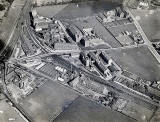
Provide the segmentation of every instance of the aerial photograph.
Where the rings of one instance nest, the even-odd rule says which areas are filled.
[[[160,0],[0,0],[0,122],[160,122]]]

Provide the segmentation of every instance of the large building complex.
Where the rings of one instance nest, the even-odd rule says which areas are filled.
[[[4,99],[1,103],[1,94],[4,94],[3,98],[8,99],[11,108],[15,108],[21,117],[18,116],[6,118],[10,121],[18,122],[22,120],[29,122],[52,122],[56,121],[67,122],[89,122],[93,121],[98,122],[107,122],[111,120],[111,115],[113,118],[113,122],[150,122],[154,117],[155,113],[158,113],[160,105],[160,50],[160,42],[157,40],[151,43],[146,36],[138,22],[129,9],[118,4],[115,5],[116,0],[114,0],[110,3],[115,7],[106,9],[106,5],[97,6],[103,1],[92,2],[72,3],[63,5],[62,3],[74,1],[68,0],[34,0],[34,5],[29,7],[25,6],[22,10],[27,11],[20,23],[14,28],[20,32],[18,37],[13,39],[16,45],[9,43],[13,48],[10,58],[1,61],[0,70],[0,104],[4,104]],[[140,1],[138,3],[139,9],[148,9],[148,2]],[[0,106],[0,120],[4,112]],[[42,6],[52,4],[62,4],[55,6]],[[85,7],[91,5],[93,7]]]

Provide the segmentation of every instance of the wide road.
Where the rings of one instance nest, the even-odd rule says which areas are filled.
[[[134,10],[127,8],[126,9],[130,15],[133,19],[134,20],[134,24],[135,24],[138,30],[142,36],[144,41],[145,41],[145,44],[148,45],[149,48],[152,53],[160,64],[160,56],[157,51],[156,51],[152,45],[152,42],[155,38],[155,40],[160,39],[159,37],[160,33],[160,19],[159,15],[160,15],[159,13],[160,9],[149,11],[150,10]],[[140,17],[140,20],[137,20],[136,17]]]
[[[111,82],[104,79],[98,76],[94,75],[92,75],[94,74],[88,71],[83,68],[78,68],[72,64],[68,61],[65,60],[59,56],[55,56],[57,55],[53,56],[53,60],[65,67],[66,69],[75,70],[80,73],[80,72],[87,76],[87,77],[91,77],[90,78],[95,80],[95,81],[105,85],[111,90],[121,95],[131,99],[136,98],[139,100],[146,101],[146,102],[156,106],[160,106],[160,105],[152,101],[152,99],[144,95],[143,95],[140,93],[123,86],[114,82]]]
[[[22,23],[26,17],[26,16],[30,9],[31,4],[31,0],[15,0],[12,4],[9,10],[8,17],[4,19],[2,25],[0,29],[0,31],[3,31],[0,34],[1,43],[3,44],[3,47],[1,47],[0,54],[0,56],[6,58],[4,59],[8,59],[10,56],[12,52],[19,37],[21,31],[21,27]]]
[[[78,73],[82,73],[88,77],[102,84],[106,85],[108,89],[126,98],[134,100],[136,98],[138,100],[140,100],[156,106],[160,106],[160,105],[154,102],[153,102],[151,98],[142,94],[131,89],[120,84],[114,82],[108,81],[98,76],[94,75],[90,72],[86,70],[83,68],[78,68],[72,64],[68,61],[64,60],[64,59],[57,55],[53,55],[52,58],[53,56],[53,62],[57,63],[61,65],[67,69],[71,71],[71,70],[73,71],[77,71]],[[44,77],[51,79],[52,78],[48,78],[50,77],[43,75],[45,74],[41,74],[36,70],[28,68],[30,69],[28,70],[31,70],[43,76]],[[14,62],[20,65],[23,65],[17,62],[19,61],[16,60],[12,60],[12,62]]]

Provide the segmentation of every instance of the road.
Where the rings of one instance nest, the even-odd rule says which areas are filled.
[[[28,26],[28,24],[27,22],[25,26],[24,24],[24,28],[26,28],[26,31],[28,35],[29,35],[32,40],[33,42],[34,40],[34,43],[38,45],[44,52],[48,52],[48,50],[42,46],[40,42],[37,38],[34,31]]]
[[[53,52],[49,52],[41,45],[39,41],[33,33],[31,29],[29,28],[27,22],[25,26],[24,24],[24,28],[26,29],[26,32],[30,37],[40,48],[46,52],[46,54],[32,56],[17,60],[13,59],[10,60],[11,62],[19,65],[26,68],[31,71],[42,76],[55,82],[52,78],[34,69],[25,67],[23,64],[19,63],[20,60],[34,59],[36,58],[40,59],[44,58],[48,56],[52,56],[54,61],[55,61],[63,66],[67,69],[71,70],[75,70],[79,73],[82,73],[95,81],[105,85],[108,89],[118,94],[119,95],[124,97],[129,100],[133,100],[137,99],[139,101],[145,102],[155,106],[160,106],[158,103],[153,102],[151,98],[140,93],[118,83],[114,82],[108,81],[101,77],[95,75],[81,67],[79,68],[75,66],[69,62],[65,60],[59,56],[57,55],[72,53],[74,52],[79,54],[80,50],[72,51],[74,50],[64,50],[66,51],[60,50],[56,50]],[[13,36],[15,35],[15,30],[16,32],[17,28],[21,31],[21,25],[17,25],[23,21],[21,18],[26,18],[25,15],[22,14],[27,13],[29,3],[28,0],[27,0],[24,7],[19,19],[17,20],[15,25],[9,38],[8,39],[5,49],[3,50],[3,52],[7,50],[6,49],[11,48],[9,51],[12,52],[13,49],[16,42],[16,39],[13,40]],[[134,20],[136,26],[143,38],[145,42],[145,44],[141,45],[137,45],[139,46],[148,45],[151,51],[160,63],[160,59],[158,54],[154,48],[153,48],[151,43],[146,36],[141,27],[137,21],[134,17],[130,12],[128,9],[128,11]],[[11,97],[6,94],[8,97],[14,104],[19,110],[28,120],[32,121],[25,111],[18,106],[12,99]],[[137,47],[134,45],[132,46],[123,47],[112,49],[105,49],[108,50],[117,50],[131,48]],[[1,53],[1,54],[6,55],[6,54]],[[91,50],[94,51],[96,50]],[[63,85],[65,84],[60,84]]]
[[[14,17],[17,17],[13,19],[15,19],[15,22],[13,23],[15,24],[11,23],[7,23],[7,25],[5,26],[11,26],[11,27],[13,26],[13,28],[10,29],[12,30],[4,30],[7,32],[9,31],[10,33],[9,32],[9,37],[7,37],[5,41],[5,45],[1,51],[0,54],[1,58],[2,56],[4,60],[5,58],[5,60],[9,58],[12,53],[12,52],[19,37],[21,29],[21,24],[24,20],[26,14],[30,8],[31,2],[31,0],[25,0],[24,4],[19,4],[17,3],[19,2],[21,3],[21,1],[15,1],[17,2],[15,3],[14,4],[15,0],[13,3],[11,7],[11,9],[13,9],[17,7],[17,11],[19,7],[20,8],[21,8],[17,13],[18,15]],[[24,117],[30,122],[33,122],[32,118],[15,102],[14,99],[12,99],[8,92],[4,91],[3,92],[3,93],[13,105],[22,115]],[[10,25],[8,24],[14,24]],[[8,27],[4,27],[6,28]],[[5,81],[5,78],[4,79]]]
[[[152,45],[151,41],[149,40],[141,27],[139,23],[132,13],[129,8],[125,8],[126,10],[130,15],[133,19],[134,20],[134,24],[135,24],[139,32],[142,36],[143,39],[145,43],[144,44],[148,45],[149,48],[152,53],[160,64],[160,56],[157,51],[156,51]]]
[[[16,1],[17,3],[14,3],[13,1],[13,5],[10,7],[14,8],[16,7],[23,8],[18,11],[21,11],[19,15],[17,17],[14,24],[13,23],[10,23],[14,25],[10,25],[11,27],[13,26],[13,28],[10,28],[12,29],[7,31],[10,31],[10,35],[9,36],[5,41],[5,45],[3,49],[1,50],[0,55],[6,57],[4,58],[9,58],[15,46],[14,45],[16,44],[16,40],[17,41],[20,34],[21,28],[21,23],[22,23],[24,18],[25,18],[27,11],[30,9],[31,1],[32,0],[25,0],[24,4],[20,5],[18,3],[20,1]]]
[[[79,72],[81,72],[85,74],[91,78],[94,78],[94,80],[103,84],[107,85],[111,87],[113,87],[112,90],[117,89],[117,91],[124,91],[124,93],[128,93],[125,95],[129,95],[139,98],[137,99],[141,99],[157,106],[159,106],[159,104],[154,103],[150,98],[142,94],[131,89],[120,84],[114,82],[110,82],[103,79],[102,78],[92,74],[91,72],[88,72],[82,68],[76,68],[74,65],[73,67]],[[65,53],[66,54],[73,53],[72,49],[64,52],[63,50],[61,51],[58,50],[53,52],[40,55],[33,56],[24,58],[22,60],[32,59],[34,58],[32,57],[40,59],[48,56],[54,55],[57,54],[55,55],[60,55]],[[54,59],[55,61],[56,59],[57,63],[61,63],[61,64],[66,66],[67,69],[70,69],[71,65],[70,62],[67,62],[61,58],[57,56],[58,57],[54,57]],[[28,29],[27,31],[29,32],[27,32],[31,38],[32,39],[35,41],[35,37],[32,37],[36,35],[32,34],[31,33]],[[134,46],[122,47],[120,49],[126,48],[124,49],[129,48],[133,48],[137,46],[132,45]],[[112,49],[113,50],[119,50],[119,48],[114,48],[116,49]],[[36,38],[36,44],[38,40]],[[77,53],[79,53],[79,51],[75,51]],[[20,60],[16,60],[19,61],[22,59],[18,59]],[[111,49],[107,49],[107,50],[111,50]],[[142,46],[145,45],[144,43]],[[40,47],[43,48],[43,46]],[[69,64],[69,68],[68,66]]]
[[[56,63],[60,63],[63,67],[64,65],[66,69],[71,69],[72,66],[72,70],[73,69],[80,73],[80,72],[87,76],[87,77],[91,77],[90,78],[95,80],[95,81],[105,85],[111,89],[113,91],[119,94],[119,93],[123,96],[128,96],[124,98],[131,98],[130,96],[136,97],[136,98],[140,100],[145,101],[153,105],[160,106],[160,105],[154,102],[153,102],[151,98],[138,92],[131,89],[127,87],[125,87],[121,85],[114,82],[109,81],[104,79],[103,78],[92,74],[90,71],[84,70],[84,68],[78,68],[72,64],[68,61],[65,60],[59,56],[54,56],[54,58],[52,58],[58,62]]]
[[[93,74],[89,71],[84,69],[85,68],[79,68],[75,66],[68,61],[64,60],[64,59],[57,55],[49,55],[53,57],[53,62],[55,62],[61,65],[67,69],[71,71],[72,70],[74,71],[75,69],[78,73],[82,73],[88,77],[92,79],[94,79],[94,81],[99,82],[101,84],[103,84],[107,86],[109,90],[110,90],[126,98],[132,99],[135,98],[139,100],[141,100],[156,106],[160,106],[158,103],[153,102],[151,98],[141,93],[124,86],[125,85],[118,84],[120,83],[113,82],[106,80],[101,77],[97,76]],[[34,69],[33,69],[23,66],[24,65],[20,63],[19,64],[17,60],[12,60],[12,62],[13,62],[28,69],[29,70],[30,70],[38,74],[51,80],[54,80],[48,76],[45,75]]]

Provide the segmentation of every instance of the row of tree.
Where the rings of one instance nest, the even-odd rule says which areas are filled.
[[[0,4],[0,11],[6,10],[5,9],[6,5],[1,3]],[[3,2],[8,2],[9,4],[13,4],[11,3],[15,0],[6,0]]]
[[[15,0],[6,0],[6,2],[10,3],[10,4]]]
[[[0,4],[0,11],[1,11],[5,10],[5,6],[2,4]]]

